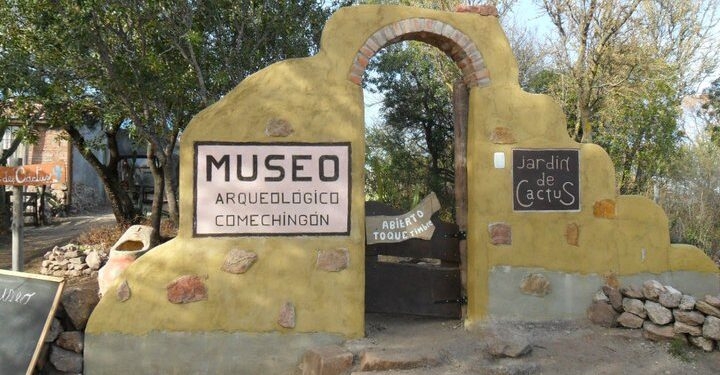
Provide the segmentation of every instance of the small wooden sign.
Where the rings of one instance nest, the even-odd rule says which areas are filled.
[[[441,208],[440,204],[434,192],[421,201],[415,208],[404,214],[396,216],[366,216],[366,244],[387,243],[398,243],[413,238],[418,238],[428,240],[432,238],[435,228],[431,219],[432,215]]]
[[[67,183],[67,174],[65,165],[62,163],[46,163],[44,164],[35,164],[12,167],[0,167],[0,185],[27,186],[33,185],[37,186],[46,185],[50,185],[56,183]]]
[[[575,149],[513,149],[513,210],[518,211],[580,211],[579,167],[579,151]]]
[[[60,300],[64,283],[64,279],[33,274],[0,270],[0,345],[0,372],[4,374],[32,374],[47,331],[51,324],[55,311]]]

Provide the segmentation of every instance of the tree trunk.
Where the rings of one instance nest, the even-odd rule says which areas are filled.
[[[164,178],[166,166],[159,165],[156,162],[156,149],[152,142],[148,142],[147,147],[147,164],[153,177],[153,200],[151,210],[151,225],[154,229],[154,233],[151,239],[151,243],[153,247],[160,243],[160,229],[162,216],[162,212],[165,183],[165,178]]]
[[[167,203],[168,215],[171,221],[176,227],[179,225],[178,190],[178,182],[177,169],[176,167],[178,162],[174,156],[173,152],[177,139],[177,130],[173,134],[169,144],[164,150],[165,156],[165,162],[163,167],[165,187],[165,191]]]
[[[135,224],[140,221],[140,217],[127,190],[121,185],[118,173],[119,154],[117,144],[116,131],[108,131],[105,132],[110,157],[106,165],[102,163],[85,143],[85,139],[78,129],[69,126],[63,128],[68,134],[73,144],[78,150],[83,157],[97,173],[103,184],[105,192],[108,198],[116,220],[120,224]]]

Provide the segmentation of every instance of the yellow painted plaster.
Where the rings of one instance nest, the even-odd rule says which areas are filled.
[[[112,287],[94,311],[87,328],[90,333],[120,332],[140,335],[153,331],[332,332],[355,338],[364,334],[364,129],[362,89],[347,79],[357,52],[375,31],[404,19],[422,17],[448,23],[469,37],[481,52],[491,80],[490,86],[473,88],[470,93],[468,160],[468,323],[481,320],[487,314],[489,269],[498,265],[533,267],[574,273],[631,275],[636,273],[681,270],[717,273],[715,265],[695,247],[669,245],[667,219],[657,205],[641,197],[616,197],[613,166],[606,152],[596,145],[575,143],[567,136],[563,112],[549,97],[522,92],[517,81],[517,66],[507,40],[496,18],[467,13],[453,13],[394,6],[358,6],[340,9],[326,24],[319,53],[315,57],[289,60],[274,64],[248,77],[222,99],[197,115],[182,136],[180,164],[181,219],[178,237],[141,257],[120,278],[128,280],[133,296],[126,302],[117,301]],[[193,142],[218,140],[244,142],[351,142],[352,152],[351,232],[349,236],[317,237],[240,237],[192,238]],[[547,213],[513,213],[511,168],[495,169],[492,162],[494,152],[504,152],[511,166],[512,148],[571,148],[580,150],[581,212]],[[175,306],[167,301],[165,286],[184,273],[204,276],[208,291],[208,300]],[[235,275],[219,271],[225,256],[233,247],[257,252],[259,261],[245,274]],[[325,272],[314,269],[318,249],[348,248],[351,265],[341,272]],[[512,226],[512,245],[489,245],[488,224],[502,221]],[[295,131],[285,139],[265,136],[265,125],[274,118],[288,121]],[[298,322],[294,329],[280,328],[276,321],[282,303],[294,302]],[[616,200],[616,218],[610,219],[593,217],[593,203],[605,199]],[[517,143],[498,145],[490,141],[496,127],[510,128]],[[570,222],[579,225],[578,246],[569,245],[564,235]]]

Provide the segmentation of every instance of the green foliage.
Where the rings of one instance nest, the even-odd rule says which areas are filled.
[[[720,77],[717,77],[705,91],[703,96],[705,100],[701,105],[700,112],[701,117],[704,118],[707,123],[708,132],[709,132],[712,140],[715,144],[720,146]]]
[[[622,194],[644,194],[653,186],[653,178],[667,175],[670,163],[678,154],[679,142],[682,136],[677,123],[681,113],[675,89],[666,80],[644,80],[639,92],[635,91],[606,97],[606,108],[599,113],[604,123],[598,130],[596,141],[608,151],[616,166],[618,188]]]
[[[390,47],[371,63],[373,73],[368,80],[371,89],[384,95],[385,99],[381,113],[384,123],[369,129],[367,137],[368,147],[366,163],[367,175],[366,192],[369,197],[406,209],[431,192],[435,192],[445,210],[444,218],[451,218],[454,205],[453,187],[454,183],[453,123],[452,114],[451,92],[452,82],[460,75],[453,63],[432,47],[417,43],[406,43]]]
[[[690,243],[702,249],[710,256],[720,256],[720,210],[716,209],[720,206],[720,148],[706,137],[701,137],[697,143],[689,144],[683,146],[678,156],[671,161],[669,176],[658,181],[659,191],[659,202],[665,210],[669,218],[671,238],[673,242]]]
[[[693,362],[693,357],[688,344],[684,339],[676,338],[669,342],[668,353],[672,356],[678,359],[683,362],[688,363]]]

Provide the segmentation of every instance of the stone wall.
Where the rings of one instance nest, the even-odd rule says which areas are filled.
[[[656,280],[647,280],[641,286],[631,285],[617,289],[610,286],[605,286],[597,292],[587,312],[588,318],[595,323],[607,327],[622,327],[630,329],[642,329],[644,337],[654,341],[679,339],[708,352],[720,348],[720,296],[706,295],[701,299],[683,293],[672,286],[664,285]]]

